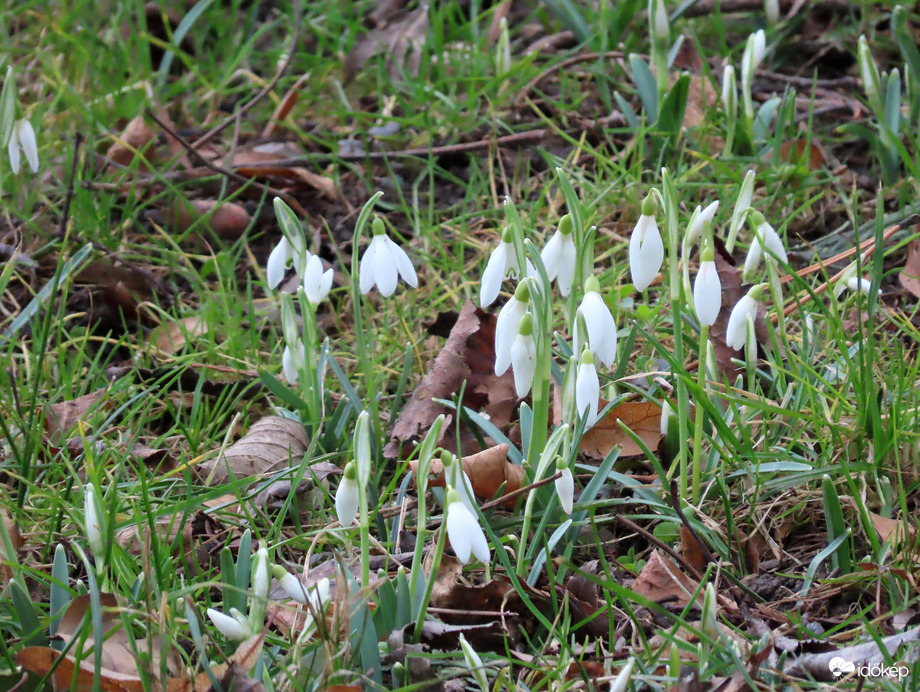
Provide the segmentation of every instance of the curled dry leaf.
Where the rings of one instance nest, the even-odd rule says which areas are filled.
[[[47,438],[50,442],[62,443],[67,439],[67,435],[82,421],[87,428],[92,414],[105,406],[107,402],[102,401],[107,389],[100,389],[71,400],[44,406],[44,426]]]
[[[232,445],[218,458],[201,465],[200,472],[210,484],[222,484],[228,482],[231,477],[240,478],[272,474],[292,463],[299,463],[310,443],[304,427],[298,422],[278,416],[270,416],[261,419],[254,424],[246,435]]]
[[[492,424],[502,431],[508,429],[517,401],[511,370],[499,378],[494,373],[495,316],[476,307],[468,300],[450,329],[447,341],[433,363],[429,364],[425,378],[416,388],[410,400],[401,412],[392,430],[391,440],[383,452],[390,458],[396,457],[400,449],[400,443],[416,443],[427,431],[437,416],[448,411],[434,399],[449,399],[463,390],[463,406],[487,414]],[[455,437],[456,425],[444,424],[439,444],[450,450],[458,447]],[[462,426],[460,448],[468,452],[479,448],[471,431]],[[429,333],[443,335],[443,323],[450,321],[451,316],[443,312],[429,329]]]
[[[683,573],[677,565],[661,556],[658,550],[654,550],[631,588],[634,592],[657,603],[667,601],[675,603],[680,607],[686,606],[698,586],[698,582]],[[702,606],[702,591],[697,600]]]
[[[177,320],[164,322],[151,332],[149,340],[159,351],[167,355],[173,355],[181,351],[190,338],[196,338],[207,333],[207,324],[200,315],[191,315]]]
[[[423,2],[419,8],[406,14],[401,18],[358,38],[354,46],[345,59],[344,70],[346,83],[352,80],[361,68],[370,58],[379,53],[385,53],[387,58],[386,63],[388,72],[393,81],[399,81],[403,72],[412,75],[417,74],[421,63],[422,51],[429,25],[428,2]]]
[[[488,500],[493,498],[503,486],[503,496],[520,489],[524,476],[524,467],[510,463],[507,458],[508,444],[502,444],[462,458],[463,469],[469,477],[475,494],[478,498]],[[442,487],[446,484],[441,460],[433,459],[429,471],[429,486]],[[410,468],[413,474],[417,473],[418,461],[410,461]]]
[[[279,161],[304,156],[304,151],[293,142],[269,142],[256,145],[244,147],[235,151],[232,158],[232,164],[238,174],[250,177],[278,177],[301,183],[301,185],[315,190],[329,199],[337,200],[340,196],[331,178],[313,172],[303,166],[278,167],[267,165]]]
[[[916,528],[905,519],[897,520],[883,517],[877,514],[870,512],[870,517],[874,527],[882,541],[886,541],[891,540],[893,547],[903,542],[907,539],[913,539],[916,533]]]
[[[620,420],[653,451],[657,448],[661,436],[660,427],[661,407],[655,403],[644,401],[624,401],[612,409],[582,436],[579,447],[582,452],[594,458],[603,459],[617,446],[621,446],[620,457],[645,456],[641,448],[620,425]],[[559,387],[554,387],[554,423],[558,425],[561,421],[561,393]],[[603,409],[609,403],[602,398],[599,401],[599,409]]]
[[[147,158],[156,135],[144,117],[139,114],[132,119],[121,134],[109,148],[106,154],[107,158],[123,166],[129,166],[137,155]]]

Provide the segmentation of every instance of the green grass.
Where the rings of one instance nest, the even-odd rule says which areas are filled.
[[[306,207],[307,243],[336,269],[334,289],[316,309],[325,370],[325,418],[314,422],[280,374],[284,342],[276,294],[266,288],[264,261],[281,236],[270,194],[217,174],[182,176],[164,135],[151,158],[114,170],[101,158],[133,117],[163,105],[181,136],[193,142],[253,98],[292,49],[292,6],[204,2],[178,10],[183,43],[150,32],[156,22],[140,2],[117,0],[102,8],[85,0],[52,10],[39,2],[0,11],[1,68],[12,64],[19,89],[16,117],[28,117],[38,135],[41,172],[0,170],[0,243],[25,253],[0,282],[0,508],[9,521],[0,532],[0,686],[16,684],[25,647],[47,645],[65,604],[80,595],[116,594],[130,661],[149,689],[154,678],[216,674],[237,648],[204,616],[207,608],[248,612],[253,599],[250,566],[260,543],[294,573],[306,558],[334,583],[329,623],[321,616],[311,639],[296,643],[281,605],[249,671],[269,689],[326,689],[332,684],[417,690],[435,677],[479,687],[454,637],[431,638],[421,625],[463,625],[493,689],[591,688],[636,659],[629,688],[669,689],[690,669],[708,690],[734,675],[761,689],[784,689],[783,664],[797,655],[765,643],[762,632],[839,647],[890,636],[917,606],[920,412],[917,300],[897,282],[915,232],[908,224],[858,267],[882,297],[819,290],[849,259],[782,285],[789,316],[777,321],[771,299],[758,361],[734,380],[698,381],[699,325],[689,304],[675,321],[667,256],[660,281],[642,295],[631,288],[626,248],[644,199],[667,167],[677,193],[672,209],[656,203],[666,248],[669,211],[683,234],[695,205],[721,199],[714,232],[723,239],[744,173],[756,169],[754,204],[785,240],[792,269],[806,267],[881,234],[916,211],[916,80],[903,69],[912,56],[890,31],[887,3],[864,2],[828,21],[808,10],[768,28],[761,12],[696,14],[693,4],[671,25],[701,57],[694,72],[713,87],[694,120],[678,132],[667,130],[667,115],[680,109],[632,76],[650,49],[644,2],[512,4],[510,68],[498,76],[489,30],[499,5],[434,3],[417,76],[379,54],[345,82],[342,61],[366,32],[373,3],[301,2],[300,33],[290,67],[264,99],[209,143],[219,153],[258,142],[274,108],[302,75],[310,74],[274,138],[298,142],[308,156],[307,169],[334,181],[336,200],[282,178],[259,178]],[[534,488],[513,508],[492,505],[478,516],[490,542],[491,565],[467,567],[458,582],[443,551],[441,489],[431,489],[421,523],[405,462],[382,458],[391,427],[445,343],[424,330],[438,315],[478,301],[481,272],[506,223],[541,249],[567,211],[595,230],[593,268],[620,332],[617,363],[600,375],[604,399],[671,400],[685,417],[682,455],[702,465],[701,496],[674,509],[666,475],[672,463],[643,438],[647,459],[587,458],[567,436],[558,451],[578,476],[575,511],[566,517],[551,482]],[[875,112],[858,83],[811,87],[759,80],[760,94],[779,98],[767,136],[722,155],[727,117],[718,101],[722,61],[739,64],[747,35],[765,27],[768,49],[763,70],[808,78],[856,76],[856,39],[864,33],[882,73],[899,67],[905,92],[897,114],[904,145],[890,144],[891,114]],[[197,471],[273,413],[302,420],[311,434],[305,454],[269,476],[208,485]],[[377,190],[385,192],[374,209],[417,268],[420,288],[364,299],[352,291],[352,242],[361,209]],[[372,410],[368,532],[335,527],[339,474],[314,481],[310,464],[352,461],[357,414]],[[684,520],[711,554],[687,598],[658,599],[637,592],[636,580],[656,550],[681,552]],[[182,198],[243,202],[253,220],[239,239],[220,238],[204,220],[176,229],[169,212]],[[389,152],[483,141],[537,129],[547,132],[527,147],[355,161],[338,155],[341,141]],[[546,407],[534,402],[512,416],[528,484],[553,475],[554,454],[542,458]],[[579,287],[567,302],[555,294],[544,343],[559,331],[553,362],[563,373]],[[48,421],[52,407],[103,389],[102,403],[81,417],[81,426],[56,432]],[[84,529],[84,484],[99,485],[105,555],[91,555]],[[579,45],[526,53],[537,26],[544,35],[570,29]],[[819,167],[789,159],[783,144],[811,140],[829,156]],[[382,551],[416,554],[406,575],[392,561],[375,563],[362,589],[359,553],[377,560]],[[805,30],[838,58],[803,64],[799,38]],[[266,508],[255,498],[278,480],[307,488]],[[723,598],[715,633],[698,607],[709,582]],[[187,325],[184,346],[157,350],[156,339],[171,321]],[[879,690],[913,690],[918,674],[914,641],[910,681],[864,680]],[[863,105],[861,111],[820,111],[828,91]],[[176,657],[176,671],[139,651],[153,641]],[[885,541],[874,526],[900,518],[908,538]],[[623,55],[554,66],[575,54],[618,50]],[[103,609],[92,605],[82,636],[101,633]],[[740,266],[753,235],[745,226],[733,253]],[[132,448],[159,449],[165,465],[146,463]],[[766,646],[775,654],[748,671],[747,662]],[[657,124],[642,111],[652,101],[663,114]],[[520,618],[462,614],[514,610]],[[768,577],[785,585],[779,593],[761,588]],[[390,133],[372,139],[367,130],[388,125]],[[800,678],[793,684],[816,690],[822,683]],[[483,583],[503,596],[484,601]],[[101,665],[87,646],[84,666]],[[413,458],[435,453],[432,439]],[[158,56],[172,47],[169,70]],[[187,330],[196,315],[206,328]]]

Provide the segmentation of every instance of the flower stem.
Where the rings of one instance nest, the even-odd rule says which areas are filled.
[[[445,505],[444,514],[444,519],[438,531],[438,538],[427,581],[424,596],[422,600],[420,610],[415,625],[413,639],[416,643],[420,640],[429,602],[433,588],[435,584],[445,546],[447,534],[446,523],[447,509]]]
[[[701,401],[697,401],[695,409],[695,424],[693,450],[692,477],[692,487],[691,500],[694,505],[699,501],[701,481],[701,455],[703,424],[705,414]],[[705,396],[706,370],[709,326],[701,323],[700,335],[698,377],[698,385],[702,393],[701,396]]]

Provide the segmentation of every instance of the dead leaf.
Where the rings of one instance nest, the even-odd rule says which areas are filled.
[[[910,243],[905,264],[899,275],[899,281],[902,287],[912,294],[915,297],[920,298],[920,239],[915,239]]]
[[[247,670],[242,667],[238,662],[232,662],[220,682],[219,692],[266,692],[263,684],[250,676]],[[218,690],[213,685],[209,687],[208,692],[218,692]]]
[[[151,144],[156,140],[156,134],[147,122],[143,115],[139,114],[132,119],[121,134],[109,148],[106,154],[107,158],[123,166],[129,166],[137,155],[147,158],[151,150]]]
[[[149,341],[161,352],[167,355],[173,355],[181,351],[189,339],[201,336],[207,333],[207,325],[201,315],[191,315],[174,321],[163,322],[150,334]]]
[[[266,165],[279,161],[304,156],[304,151],[294,142],[268,142],[241,148],[235,151],[232,157],[232,165],[238,174],[250,177],[278,177],[302,183],[308,187],[317,191],[329,199],[338,200],[340,196],[335,186],[335,182],[329,177],[315,173],[302,166],[279,167]]]
[[[484,412],[499,430],[507,430],[518,401],[514,388],[513,375],[510,371],[499,377],[494,374],[494,362],[495,316],[479,309],[471,301],[467,301],[460,314],[452,324],[447,341],[435,360],[428,365],[426,377],[416,388],[411,399],[401,412],[393,428],[390,441],[383,452],[387,457],[396,458],[401,446],[416,443],[427,432],[436,417],[447,410],[433,399],[449,399],[463,390],[464,394],[462,405],[475,411]],[[448,449],[456,449],[458,445],[455,438],[456,426],[445,423],[439,444]],[[460,448],[469,453],[479,448],[474,436],[463,426],[461,430]],[[429,333],[443,334],[445,321],[449,321],[450,315],[441,312],[434,324],[429,327]]]
[[[916,533],[915,527],[909,524],[906,519],[898,520],[886,518],[874,513],[870,512],[870,517],[874,527],[883,542],[891,539],[892,545],[895,546],[900,543],[904,542],[906,538],[913,539]]]
[[[698,539],[685,525],[681,524],[680,529],[680,552],[684,559],[699,573],[705,572],[707,562],[707,558]]]
[[[783,142],[780,147],[780,158],[783,162],[798,165],[803,165],[810,171],[819,170],[827,166],[827,158],[817,139],[798,139]],[[765,160],[770,161],[769,155]]]
[[[19,563],[18,555],[7,556],[5,552],[5,542],[0,541],[0,591],[4,590],[12,578],[12,568],[8,563]],[[5,530],[10,539],[13,550],[18,553],[23,546],[24,542],[13,519],[9,516],[5,509],[0,509],[0,519],[4,523]]]
[[[382,52],[387,56],[387,70],[393,81],[399,81],[403,71],[407,74],[414,75],[418,73],[421,61],[422,51],[429,25],[428,2],[424,2],[419,8],[405,15],[399,20],[370,32],[358,38],[354,46],[345,58],[344,67],[344,82],[350,82],[365,63],[372,57]]]
[[[49,440],[56,443],[63,443],[70,431],[74,429],[78,422],[82,422],[89,428],[91,414],[104,406],[103,398],[107,391],[106,389],[100,389],[71,400],[44,406],[44,426],[46,434]]]
[[[269,416],[261,419],[252,426],[247,434],[231,446],[219,458],[201,464],[201,472],[209,484],[222,484],[228,482],[231,477],[240,478],[269,475],[293,463],[299,463],[309,444],[309,439],[303,426],[298,422],[278,416]]]
[[[466,457],[462,459],[463,468],[471,482],[475,495],[481,499],[491,500],[504,484],[503,496],[520,489],[524,476],[523,466],[513,464],[507,460],[508,444],[501,444]],[[429,471],[429,486],[442,487],[446,484],[441,460],[433,459]],[[410,468],[413,474],[417,473],[418,461],[410,461]]]
[[[661,556],[657,548],[652,553],[630,590],[657,603],[668,601],[676,603],[679,607],[685,606],[690,602],[690,598],[698,586],[697,582],[682,572],[678,566]],[[702,591],[697,599],[702,605]]]
[[[603,459],[617,446],[621,446],[620,457],[644,456],[644,452],[621,427],[618,421],[622,420],[650,449],[655,450],[661,437],[660,428],[661,407],[655,403],[643,401],[625,401],[613,408],[582,436],[579,447],[582,452],[594,458]],[[561,396],[558,386],[554,391],[554,422],[558,425],[561,421]],[[601,398],[598,406],[603,409],[609,402]]]

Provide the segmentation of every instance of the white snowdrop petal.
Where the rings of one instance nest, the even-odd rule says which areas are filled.
[[[599,398],[600,393],[599,380],[595,366],[591,364],[582,363],[579,367],[576,382],[576,410],[579,416],[587,415],[587,428],[593,427],[597,419]]]
[[[374,272],[375,266],[374,258],[377,252],[378,246],[373,240],[365,251],[361,260],[359,270],[359,287],[362,295],[366,295],[376,283],[376,280]]]
[[[398,273],[409,286],[416,289],[418,285],[417,275],[410,259],[405,251],[391,239],[387,238],[387,242],[393,257]]]
[[[615,361],[616,349],[616,328],[614,320],[601,295],[595,291],[589,291],[585,296],[582,302],[582,310],[587,328],[589,346],[593,352],[606,367],[610,367]],[[576,353],[580,353],[583,347],[576,343]]]
[[[283,352],[282,359],[282,368],[285,378],[289,384],[296,384],[298,380],[298,370],[294,355],[290,347],[286,345]]]
[[[446,523],[448,536],[451,546],[461,563],[466,564],[469,560],[472,550],[471,523],[475,523],[475,519],[462,503],[453,502],[448,506]]]
[[[763,249],[759,239],[756,236],[752,241],[745,259],[742,275],[743,281],[750,281],[755,274],[759,266],[763,253]]]
[[[768,224],[765,224],[761,227],[764,247],[775,255],[782,264],[788,264],[788,259],[785,247],[783,242],[779,235],[773,227]]]
[[[208,617],[219,631],[226,637],[231,640],[238,641],[246,638],[250,633],[236,619],[210,607],[206,612]]]
[[[527,309],[527,303],[520,301],[513,296],[502,308],[496,321],[495,342],[496,359],[495,364],[495,372],[497,376],[503,375],[511,364],[510,351],[518,332],[519,323]]]
[[[721,283],[714,261],[703,261],[695,280],[693,289],[694,305],[699,320],[704,324],[712,326],[718,317],[721,307]]]
[[[14,174],[18,174],[20,167],[20,154],[18,136],[16,128],[14,126],[8,145],[8,152],[11,168]]]
[[[283,238],[272,250],[268,258],[266,266],[266,279],[270,289],[274,289],[280,284],[284,277],[286,271],[287,261],[287,241]]]
[[[562,471],[562,475],[555,480],[555,486],[563,511],[567,514],[571,514],[573,510],[574,500],[574,478],[570,469],[567,468]]]
[[[358,496],[358,488],[354,479],[344,477],[340,483],[335,496],[335,505],[337,517],[339,522],[343,527],[347,527],[353,524],[358,510],[359,499]]]
[[[532,388],[535,373],[536,355],[535,343],[532,335],[524,336],[519,333],[511,348],[511,363],[513,370],[515,386],[517,396],[523,398]]]
[[[563,240],[558,269],[558,284],[561,296],[566,297],[570,295],[575,273],[575,267],[577,255],[577,250],[570,234],[567,240]]]
[[[375,281],[382,296],[389,297],[394,293],[398,282],[398,271],[388,239],[383,235],[377,235],[371,243],[377,245],[377,251],[372,259]]]
[[[35,133],[30,122],[24,118],[16,122],[15,127],[18,133],[19,143],[33,172],[37,172],[39,167],[37,143]]]
[[[541,259],[543,263],[550,281],[553,281],[557,276],[560,269],[561,255],[563,247],[563,242],[562,233],[557,230],[549,240],[541,253]]]
[[[663,242],[654,217],[642,215],[630,239],[629,252],[630,270],[633,283],[637,291],[641,292],[645,291],[654,279],[662,265],[664,256]]]
[[[507,255],[509,244],[500,241],[499,246],[494,249],[490,256],[482,275],[480,293],[480,307],[485,308],[492,304],[498,296],[507,268]]]
[[[748,316],[756,317],[757,307],[757,302],[749,295],[745,295],[737,303],[730,314],[725,336],[726,344],[734,350],[740,350],[745,344],[747,336],[747,320]]]

